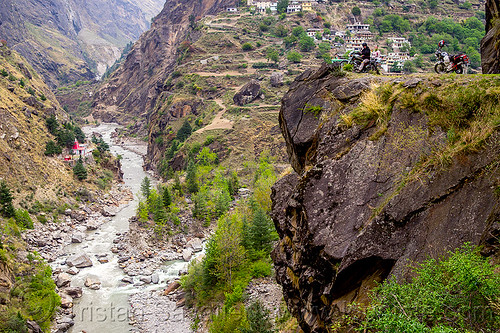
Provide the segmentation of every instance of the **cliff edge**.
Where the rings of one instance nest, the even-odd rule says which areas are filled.
[[[466,242],[486,245],[483,250],[484,255],[494,255],[499,247],[494,235],[499,233],[500,217],[500,134],[497,127],[500,122],[500,82],[492,78],[477,76],[444,76],[428,75],[405,77],[346,76],[332,66],[326,65],[316,71],[308,70],[293,82],[288,93],[283,98],[280,113],[280,126],[286,141],[288,154],[295,172],[283,177],[273,188],[273,218],[280,240],[273,252],[277,280],[283,287],[286,304],[305,332],[327,332],[333,318],[343,313],[350,302],[367,302],[367,292],[377,283],[392,275],[409,279],[408,260],[421,261],[429,257],[436,258]]]

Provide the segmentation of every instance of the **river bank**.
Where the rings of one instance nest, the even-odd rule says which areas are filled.
[[[203,239],[207,236],[201,229],[191,227],[195,222],[184,215],[178,216],[186,227],[183,233],[178,233],[161,242],[155,239],[150,227],[139,225],[133,218],[139,201],[140,183],[145,176],[152,177],[143,170],[143,157],[146,151],[146,143],[137,140],[117,138],[115,134],[116,125],[103,124],[96,128],[85,128],[86,135],[98,132],[109,145],[112,153],[121,157],[124,184],[114,184],[110,191],[103,195],[86,191],[87,196],[76,208],[66,210],[59,221],[43,224],[37,223],[34,230],[28,230],[23,236],[28,245],[28,251],[35,251],[52,266],[53,274],[61,300],[61,306],[55,319],[52,332],[118,332],[157,332],[159,323],[169,331],[190,333],[191,317],[185,316],[178,298],[183,298],[179,290],[168,296],[164,296],[164,289],[180,278],[181,273],[186,271],[189,260],[201,252]]]

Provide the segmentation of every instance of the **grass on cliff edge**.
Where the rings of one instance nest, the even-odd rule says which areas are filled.
[[[419,113],[425,115],[426,123],[425,130],[420,131],[419,137],[415,137],[411,140],[406,140],[407,146],[399,149],[411,149],[411,143],[419,140],[428,141],[431,136],[437,133],[443,133],[443,140],[438,144],[433,144],[431,150],[423,155],[409,172],[403,173],[393,192],[374,210],[372,217],[376,216],[385,206],[392,199],[410,182],[420,179],[433,170],[443,171],[452,163],[454,158],[462,154],[470,154],[478,151],[486,145],[489,139],[500,127],[500,80],[487,76],[460,76],[453,75],[441,77],[429,76],[425,77],[416,88],[404,88],[401,83],[390,82],[382,84],[375,84],[361,96],[359,105],[351,112],[340,115],[340,127],[349,128],[355,124],[367,128],[375,124],[376,128],[368,139],[377,140],[386,133],[390,125],[393,109],[404,110],[409,113]]]
[[[479,249],[473,247],[468,243],[461,248],[447,254],[447,258],[429,259],[419,264],[412,265],[414,276],[412,280],[407,282],[390,279],[378,286],[371,294],[371,303],[365,308],[359,304],[351,304],[348,308],[349,313],[338,319],[333,325],[333,332],[339,332],[346,328],[350,327],[363,332],[400,332],[411,333],[440,332],[456,333],[461,332],[498,332],[500,328],[500,267],[491,265],[488,260],[480,255]]]

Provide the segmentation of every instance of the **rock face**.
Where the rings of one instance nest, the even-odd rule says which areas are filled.
[[[404,82],[393,79],[367,76],[356,80],[343,77],[331,67],[326,66],[315,72],[309,70],[296,79],[283,99],[280,114],[280,126],[287,143],[289,158],[296,173],[285,176],[273,188],[273,218],[280,240],[272,254],[276,269],[276,280],[282,285],[286,302],[304,332],[326,332],[334,317],[343,313],[348,303],[367,301],[367,291],[390,275],[408,279],[407,260],[420,261],[430,256],[436,258],[466,242],[478,244],[490,234],[492,226],[500,217],[499,197],[492,190],[500,180],[500,170],[490,168],[500,161],[499,131],[493,130],[482,148],[450,157],[445,168],[432,162],[436,152],[444,152],[449,144],[443,129],[432,122],[447,94],[446,81],[436,82],[426,78]],[[383,117],[367,116],[369,110],[387,110]],[[473,88],[476,83],[464,81],[461,89]],[[437,107],[424,107],[430,98],[435,99]]]
[[[242,106],[246,104],[250,103],[259,97],[261,93],[261,87],[258,81],[254,80],[252,80],[246,84],[234,95],[233,100],[236,105]]]
[[[481,56],[482,72],[485,74],[491,74],[500,73],[500,45],[498,41],[500,40],[500,0],[487,0],[485,7],[486,17],[486,34],[481,43]]]

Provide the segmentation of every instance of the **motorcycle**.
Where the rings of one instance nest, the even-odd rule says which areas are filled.
[[[380,59],[378,58],[371,58],[368,64],[366,64],[363,68],[361,72],[363,73],[367,73],[372,71],[376,73],[376,74],[380,74],[380,70],[379,69],[381,65],[380,63]],[[354,69],[357,70],[363,61],[361,53],[359,51],[355,51],[350,53],[349,58],[349,64],[352,64]]]
[[[435,73],[442,74],[454,72],[458,74],[464,74],[464,67],[466,70],[469,64],[469,59],[467,55],[463,53],[458,54],[449,56],[447,52],[438,49],[435,53],[438,60],[434,67]],[[452,64],[451,68],[447,65]]]

